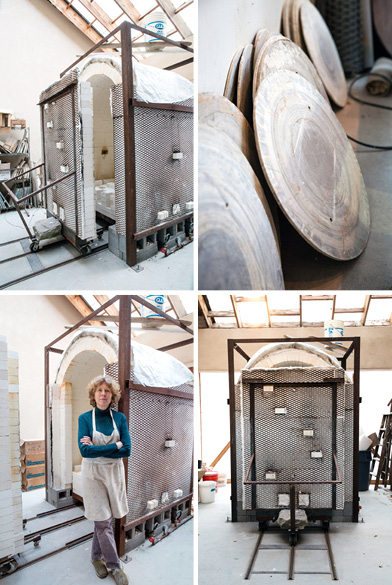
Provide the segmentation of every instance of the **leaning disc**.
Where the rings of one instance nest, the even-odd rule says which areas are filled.
[[[200,124],[198,140],[199,144],[199,170],[198,174],[199,186],[199,288],[205,290],[267,290],[284,288],[280,258],[276,236],[270,212],[260,185],[247,160],[234,142],[224,134],[206,124]]]
[[[242,56],[243,48],[239,48],[236,52],[233,57],[229,67],[225,84],[223,95],[236,105],[237,102],[237,95],[238,73],[239,67],[241,56]]]
[[[252,83],[253,75],[253,44],[249,44],[245,46],[241,57],[238,74],[237,99],[237,106],[251,124],[253,119]]]
[[[261,164],[272,191],[286,217],[309,244],[325,255],[337,260],[349,260],[358,256],[365,247],[369,236],[370,224],[369,205],[365,186],[357,160],[344,131],[328,103],[308,81],[290,71],[277,71],[267,76],[260,84],[256,98],[254,120],[257,147]]]
[[[262,53],[258,67],[254,74],[254,86],[256,91],[262,79],[274,71],[283,70],[287,70],[292,71],[308,80],[324,97],[328,102],[328,98],[323,84],[315,68],[310,60],[304,52],[294,43],[288,39],[282,37],[272,39],[272,43],[267,43],[265,49]]]
[[[251,165],[257,176],[260,171],[260,165],[255,144],[254,134],[252,129],[244,116],[235,105],[226,98],[217,94],[209,93],[201,93],[198,97],[198,119],[200,123],[207,124],[226,134],[231,139],[236,143]]]
[[[285,37],[290,38],[291,38],[290,23],[290,7],[291,1],[289,0],[285,0],[283,5],[282,12],[282,31]]]
[[[347,88],[345,76],[339,55],[334,41],[328,27],[317,8],[309,2],[304,2],[300,8],[300,19],[302,27],[302,32],[308,53],[324,85],[329,96],[336,105],[343,107],[347,101]]]
[[[252,97],[253,102],[256,94],[258,83],[257,81],[259,69],[260,69],[263,58],[268,46],[278,39],[282,39],[286,38],[279,33],[273,32],[268,32],[263,38],[263,43],[260,47],[258,51],[257,56],[254,60],[253,72],[252,87]]]
[[[256,35],[254,42],[254,50],[253,61],[253,65],[255,65],[257,61],[257,58],[264,43],[270,34],[270,33],[271,32],[266,29],[260,29]]]
[[[290,10],[290,18],[291,38],[301,49],[305,50],[305,46],[301,30],[300,21],[300,8],[303,3],[309,0],[292,0]]]

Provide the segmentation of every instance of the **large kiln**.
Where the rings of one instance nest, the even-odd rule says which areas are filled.
[[[193,375],[187,367],[170,355],[132,341],[131,362],[129,366],[129,389],[122,388],[122,394],[129,394],[129,408],[123,411],[129,421],[132,449],[127,468],[127,488],[129,512],[125,520],[126,548],[132,548],[143,542],[146,534],[189,514],[192,495],[193,421]],[[86,389],[88,381],[103,372],[118,380],[119,335],[91,328],[76,334],[64,352],[54,383],[50,387],[47,414],[47,452],[49,456],[47,476],[47,487],[48,501],[57,507],[69,504],[74,496],[80,500],[83,496],[79,471],[81,460],[77,439],[79,414],[91,409]]]
[[[314,344],[283,340],[263,347],[250,359],[238,345],[242,343],[267,342],[267,340],[229,340],[231,429],[232,447],[232,521],[258,521],[264,528],[271,521],[277,520],[279,525],[289,529],[290,538],[296,541],[298,530],[314,520],[329,521],[358,521],[358,421],[359,403],[358,386],[359,338],[344,338],[352,341],[350,348],[339,361]],[[249,360],[240,375],[238,382],[234,385],[234,358],[232,352],[236,349]],[[355,348],[354,384],[346,373],[346,359]]]

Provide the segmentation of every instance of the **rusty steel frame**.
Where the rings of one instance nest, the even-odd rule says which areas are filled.
[[[231,472],[231,503],[232,521],[237,523],[238,519],[237,501],[238,495],[237,477],[236,432],[235,409],[235,379],[234,350],[245,359],[250,359],[246,353],[239,344],[258,344],[304,342],[319,343],[324,344],[326,339],[330,342],[351,342],[343,356],[335,358],[341,363],[342,369],[347,370],[347,361],[352,353],[354,358],[353,379],[353,395],[354,400],[353,417],[353,503],[352,522],[358,522],[359,510],[359,497],[358,493],[359,483],[359,410],[360,396],[359,392],[360,386],[359,378],[360,372],[360,337],[343,337],[326,338],[322,337],[302,338],[289,338],[228,339],[228,363],[230,418]],[[280,483],[275,481],[269,482],[256,482],[259,483]],[[295,482],[283,482],[287,484],[292,484]],[[335,465],[338,465],[335,458]]]
[[[101,313],[108,307],[119,301],[119,323],[118,382],[121,388],[127,389],[126,393],[122,392],[117,411],[125,413],[129,427],[129,390],[131,389],[162,394],[169,396],[174,396],[193,401],[193,394],[189,394],[169,388],[157,388],[140,386],[133,383],[130,378],[132,321],[131,308],[131,302],[135,301],[153,310],[171,323],[183,329],[193,336],[194,331],[182,323],[154,306],[139,295],[116,295],[86,316],[69,329],[44,347],[45,411],[45,443],[46,447],[45,470],[46,483],[45,488],[46,499],[48,499],[48,480],[51,473],[51,455],[49,439],[50,434],[48,426],[49,422],[48,416],[49,402],[50,366],[50,353],[64,354],[64,350],[54,347],[57,343],[69,335],[95,317],[104,317]],[[123,556],[125,552],[126,531],[133,526],[141,524],[150,517],[162,512],[160,510],[125,525],[125,517],[115,520],[115,537],[117,549],[119,556]],[[193,498],[193,458],[189,494],[167,506],[167,509],[174,508],[178,505]],[[126,489],[128,488],[128,460],[124,458]]]
[[[193,108],[176,104],[147,104],[136,101],[133,96],[134,88],[133,81],[132,48],[131,29],[144,33],[189,52],[195,52],[192,48],[183,43],[175,41],[134,24],[125,21],[109,34],[87,51],[60,74],[60,78],[117,33],[121,32],[121,41],[119,45],[121,49],[122,75],[123,101],[124,137],[125,215],[126,239],[126,264],[134,267],[137,263],[137,243],[138,235],[136,225],[136,153],[134,115],[135,107],[147,107],[152,108],[161,106],[167,109],[186,112],[193,111]],[[164,226],[159,225],[149,233],[154,233]],[[185,215],[175,220],[185,220]],[[178,68],[184,63],[180,62]],[[170,70],[175,67],[169,66]]]

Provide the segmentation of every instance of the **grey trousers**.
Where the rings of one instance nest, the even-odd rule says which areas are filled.
[[[113,570],[121,566],[119,558],[117,554],[116,546],[112,526],[112,518],[102,521],[94,521],[94,530],[91,553],[91,557],[93,561],[97,561],[103,559],[108,569],[112,569]]]

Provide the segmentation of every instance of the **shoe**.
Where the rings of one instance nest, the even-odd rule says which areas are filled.
[[[97,576],[102,579],[108,576],[108,570],[103,560],[93,561],[91,558],[91,561],[95,569],[96,573]]]
[[[116,585],[128,585],[129,582],[127,576],[121,568],[116,569],[112,570],[112,575],[116,583]]]

